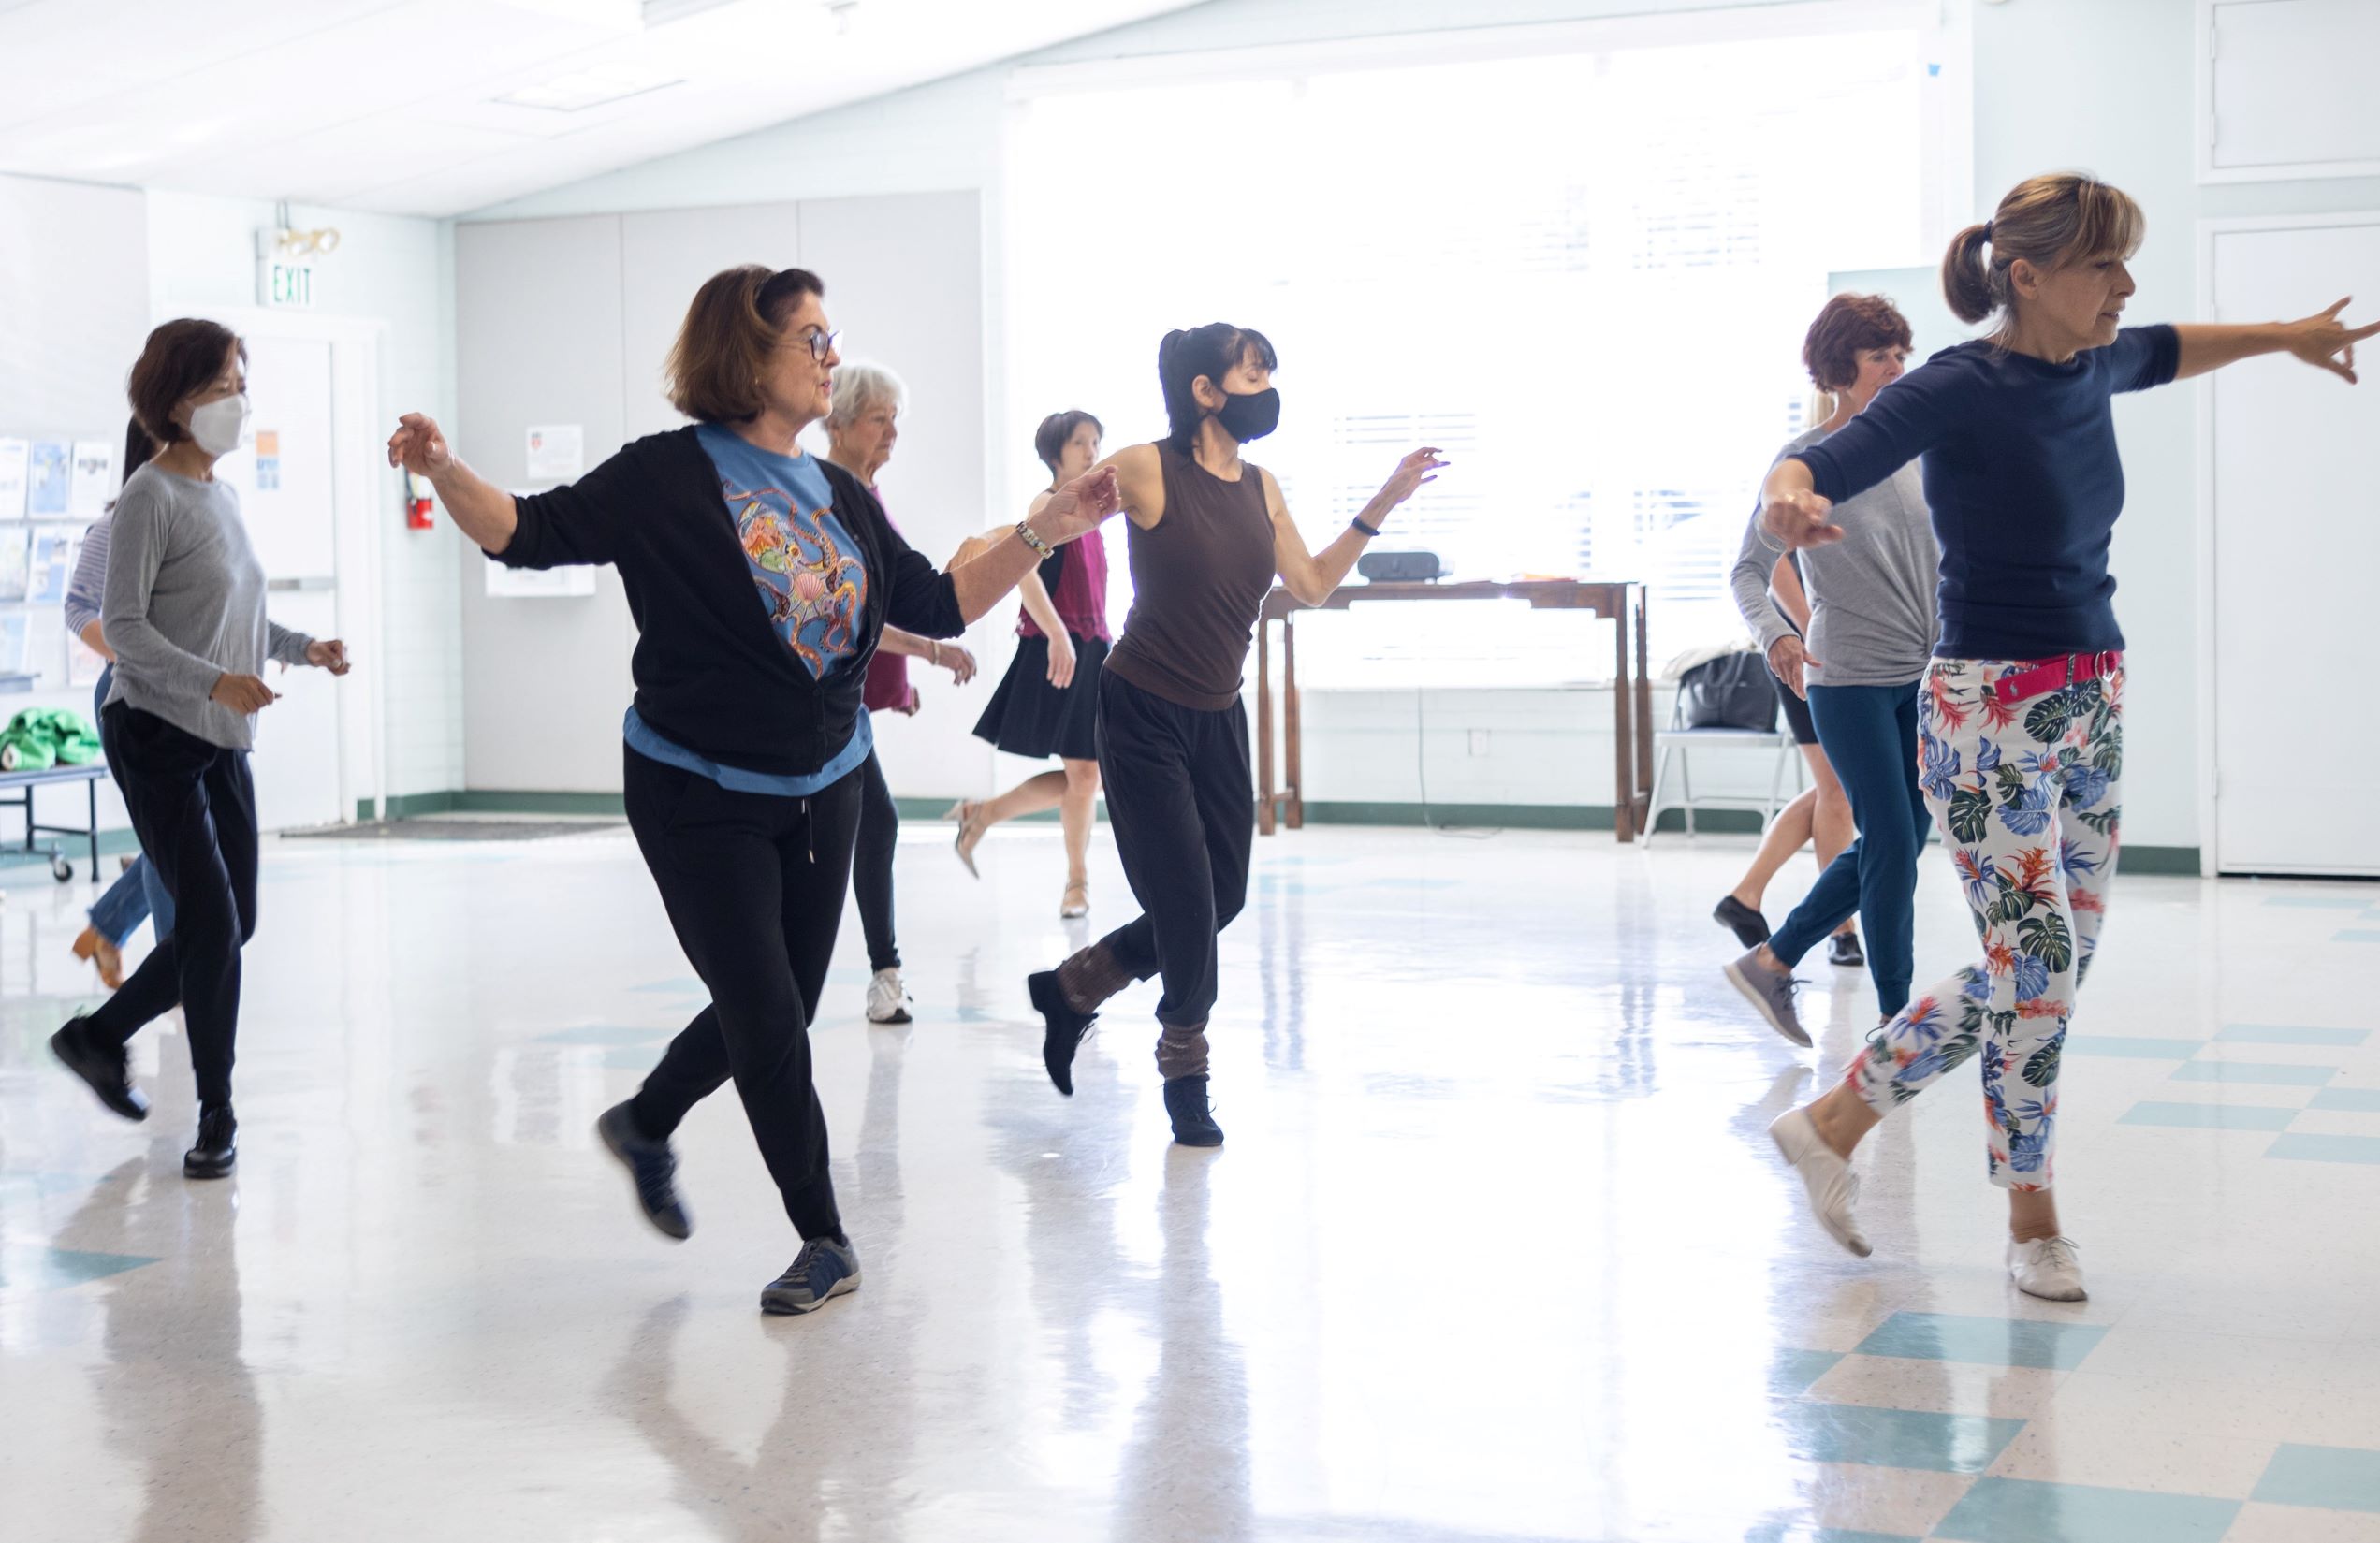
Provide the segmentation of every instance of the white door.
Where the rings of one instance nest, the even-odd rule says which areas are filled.
[[[254,409],[251,443],[220,461],[217,472],[237,489],[251,537],[271,584],[268,612],[280,624],[326,639],[339,635],[335,531],[332,344],[329,341],[250,335],[248,383]],[[348,686],[321,671],[267,666],[266,678],[282,698],[259,714],[252,764],[261,829],[273,830],[329,824],[343,818],[341,807],[339,693]]]
[[[2380,485],[2371,476],[2371,446],[2380,443],[2380,390],[2368,379],[2358,388],[2285,357],[2267,357],[2219,371],[2212,381],[2213,622],[2216,866],[2224,872],[2380,876],[2380,803],[2370,793],[2380,729],[2362,699],[2362,672],[2371,654],[2372,575],[2380,570]],[[2343,286],[2380,271],[2380,223],[2289,229],[2219,231],[2212,240],[2214,318],[2226,322],[2300,316],[2337,298]],[[2352,313],[2369,318],[2380,295],[2362,293]],[[2367,350],[2362,371],[2380,366],[2380,350]]]

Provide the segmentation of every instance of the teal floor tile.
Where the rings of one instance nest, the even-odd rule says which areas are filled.
[[[2318,909],[2361,910],[2369,908],[2371,903],[2367,898],[2327,895],[2292,895],[2270,897],[2263,902],[2268,907],[2292,909]]]
[[[2363,1449],[2286,1444],[2281,1446],[2250,1497],[2260,1502],[2380,1513],[2380,1452]]]
[[[2142,1102],[2135,1104],[2117,1123],[2124,1125],[2278,1132],[2286,1128],[2298,1111],[2294,1109],[2216,1104]]]
[[[698,978],[687,977],[653,983],[631,988],[635,992],[645,994],[705,996],[708,990]]]
[[[1813,1462],[1859,1464],[1975,1475],[1990,1464],[2024,1427],[2024,1420],[1794,1400],[1779,1403],[1779,1418],[1795,1455]]]
[[[2369,1089],[2326,1088],[2315,1094],[2308,1105],[2308,1109],[2338,1112],[2380,1113],[2380,1090]]]
[[[2188,1039],[2069,1033],[2065,1042],[2063,1053],[2066,1056],[2089,1055],[2137,1058],[2187,1060],[2200,1049],[2205,1041]]]
[[[1859,1354],[1980,1364],[2068,1370],[2078,1366],[2107,1332],[2105,1326],[2051,1321],[1898,1311],[1856,1346]]]
[[[2364,1045],[2370,1036],[2370,1029],[2269,1025],[2241,1024],[2227,1026],[2214,1036],[2215,1041],[2228,1043],[2256,1043],[2352,1047]]]
[[[77,1286],[158,1262],[156,1258],[60,1248],[36,1244],[0,1244],[0,1288],[40,1290]]]
[[[2275,1085],[2321,1086],[2336,1074],[2337,1068],[2270,1063],[2193,1061],[2174,1070],[2173,1080],[2246,1085]]]
[[[2269,1157],[2380,1165],[2380,1137],[2293,1132],[2279,1135],[2265,1155]]]
[[[1922,1543],[1921,1539],[1906,1535],[1891,1535],[1869,1531],[1817,1527],[1797,1523],[1773,1521],[1757,1525],[1744,1535],[1743,1543]]]
[[[2338,931],[2332,940],[2349,943],[2380,943],[2380,929],[2371,928],[2353,928]]]
[[[2229,1528],[2242,1504],[2239,1501],[2005,1478],[1980,1478],[1937,1527],[1933,1536],[1970,1543],[2216,1543]]]
[[[1843,1353],[1798,1349],[1780,1349],[1774,1355],[1770,1376],[1771,1392],[1783,1396],[1803,1393],[1844,1358]]]

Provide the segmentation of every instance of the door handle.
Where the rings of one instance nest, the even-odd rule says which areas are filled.
[[[291,578],[269,578],[267,590],[273,593],[309,592],[328,592],[335,590],[335,579],[327,575]]]

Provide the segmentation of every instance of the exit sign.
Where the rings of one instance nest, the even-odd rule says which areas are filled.
[[[258,295],[259,303],[270,308],[307,310],[315,305],[314,269],[311,262],[267,255],[259,258]]]

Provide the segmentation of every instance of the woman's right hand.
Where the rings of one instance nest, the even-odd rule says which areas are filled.
[[[211,699],[231,710],[245,715],[252,715],[279,698],[260,677],[226,672],[219,677],[210,693]]]
[[[1806,548],[1842,540],[1844,531],[1831,521],[1832,501],[1814,491],[1789,490],[1771,495],[1763,506],[1762,520],[1764,530],[1789,549]]]
[[[1777,639],[1768,649],[1768,660],[1773,672],[1801,698],[1807,700],[1805,667],[1814,664],[1823,668],[1823,662],[1809,656],[1801,638],[1789,633]]]
[[[1061,633],[1050,636],[1047,678],[1050,685],[1062,691],[1070,686],[1075,672],[1077,657],[1070,636]]]
[[[416,413],[401,415],[400,427],[388,443],[389,464],[418,475],[434,479],[453,466],[454,457],[437,424],[429,415]]]
[[[1111,464],[1095,469],[1056,489],[1029,519],[1032,528],[1053,546],[1072,541],[1098,528],[1122,506],[1117,469]]]

